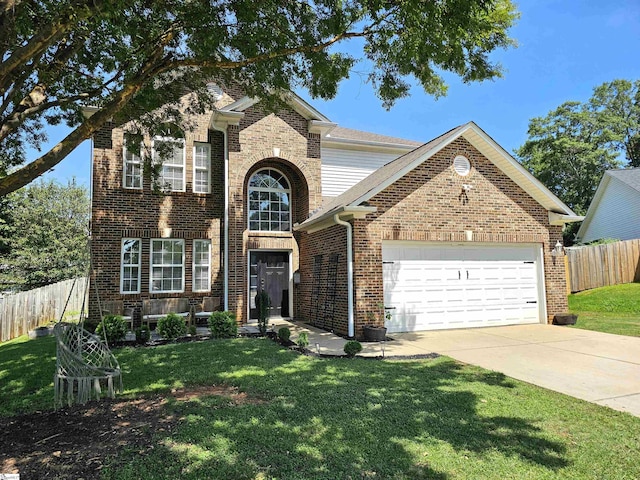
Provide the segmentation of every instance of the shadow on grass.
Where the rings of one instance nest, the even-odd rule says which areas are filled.
[[[474,456],[491,471],[494,457],[510,459],[544,470],[556,470],[568,465],[563,444],[552,440],[526,416],[479,414],[478,407],[482,397],[500,397],[515,388],[515,383],[501,374],[463,366],[448,360],[420,362],[389,362],[344,359],[324,360],[297,356],[260,340],[239,340],[232,342],[214,342],[209,348],[194,344],[137,353],[122,351],[119,359],[128,371],[124,379],[141,379],[126,383],[135,394],[210,382],[234,385],[261,401],[236,407],[215,397],[205,397],[183,402],[173,402],[170,408],[182,418],[178,432],[158,434],[156,447],[141,460],[136,452],[130,452],[130,465],[112,466],[106,478],[170,478],[176,475],[186,478],[300,478],[383,478],[446,479],[448,457],[464,457],[464,452]]]
[[[55,340],[53,336],[39,338],[31,340],[24,336],[14,340],[0,344],[0,416],[6,416],[25,411],[32,411],[38,409],[53,408],[53,377],[55,369],[55,361],[56,349]]]
[[[353,478],[375,478],[448,479],[450,472],[466,478],[510,476],[515,468],[526,470],[529,476],[557,470],[567,466],[565,446],[536,425],[540,420],[526,408],[526,397],[511,398],[520,386],[503,375],[459,364],[447,359],[396,362],[302,357],[261,339],[241,339],[164,346],[146,349],[126,348],[114,351],[123,369],[126,395],[134,397],[198,385],[226,384],[236,386],[254,400],[239,405],[220,397],[207,396],[171,401],[166,411],[181,417],[177,429],[157,431],[154,444],[120,452],[116,461],[102,473],[107,479],[186,478]],[[32,357],[33,350],[28,343],[0,347],[0,371],[18,369],[28,376],[50,379],[55,344]],[[21,395],[19,387],[11,390],[0,389],[0,402],[7,395]],[[26,396],[34,380],[24,383]]]

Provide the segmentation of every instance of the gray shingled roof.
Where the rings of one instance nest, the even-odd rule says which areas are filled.
[[[349,205],[376,188],[410,165],[417,159],[432,149],[456,136],[460,131],[470,124],[466,124],[457,127],[449,131],[414,150],[386,164],[358,183],[338,196],[328,202],[310,216],[302,225],[304,225]]]
[[[330,132],[325,138],[330,139],[339,139],[361,141],[384,143],[412,146],[416,147],[422,145],[422,142],[404,139],[383,135],[336,126]]]
[[[640,168],[630,168],[632,169],[610,170],[606,172],[611,175],[611,176],[621,181],[635,190],[640,191]]]

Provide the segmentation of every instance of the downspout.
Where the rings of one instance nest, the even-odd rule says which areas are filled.
[[[229,224],[229,186],[229,162],[228,139],[227,128],[220,128],[213,124],[213,128],[218,131],[222,132],[223,136],[224,162],[224,180],[223,184],[224,196],[224,221],[223,270],[223,307],[225,311],[229,311]]]
[[[352,339],[355,335],[354,312],[354,293],[353,270],[353,240],[352,225],[348,222],[344,221],[339,218],[339,214],[335,214],[333,218],[336,224],[342,225],[346,227],[347,237],[347,278],[348,286],[347,284],[348,304],[348,337]]]

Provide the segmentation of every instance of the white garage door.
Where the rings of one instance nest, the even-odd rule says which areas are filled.
[[[466,244],[460,245],[399,242],[383,242],[383,255],[384,307],[393,317],[386,323],[389,332],[399,332],[534,323],[540,322],[545,315],[541,249],[540,245]]]

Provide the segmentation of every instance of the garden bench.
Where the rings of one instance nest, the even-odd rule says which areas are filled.
[[[124,308],[124,304],[122,300],[115,300],[113,301],[105,301],[102,306],[102,310],[103,316],[110,315],[117,315],[122,317],[124,321],[128,324],[128,330],[133,331],[133,308]]]
[[[190,310],[189,300],[186,298],[166,298],[164,299],[151,299],[143,300],[143,309],[142,322],[148,326],[151,330],[151,324],[157,325],[159,319],[166,316],[170,313],[174,313],[182,317],[189,322]]]
[[[204,297],[201,303],[194,305],[193,310],[194,310],[193,315],[195,325],[201,323],[208,324],[208,319],[213,312],[220,309],[220,297]]]

